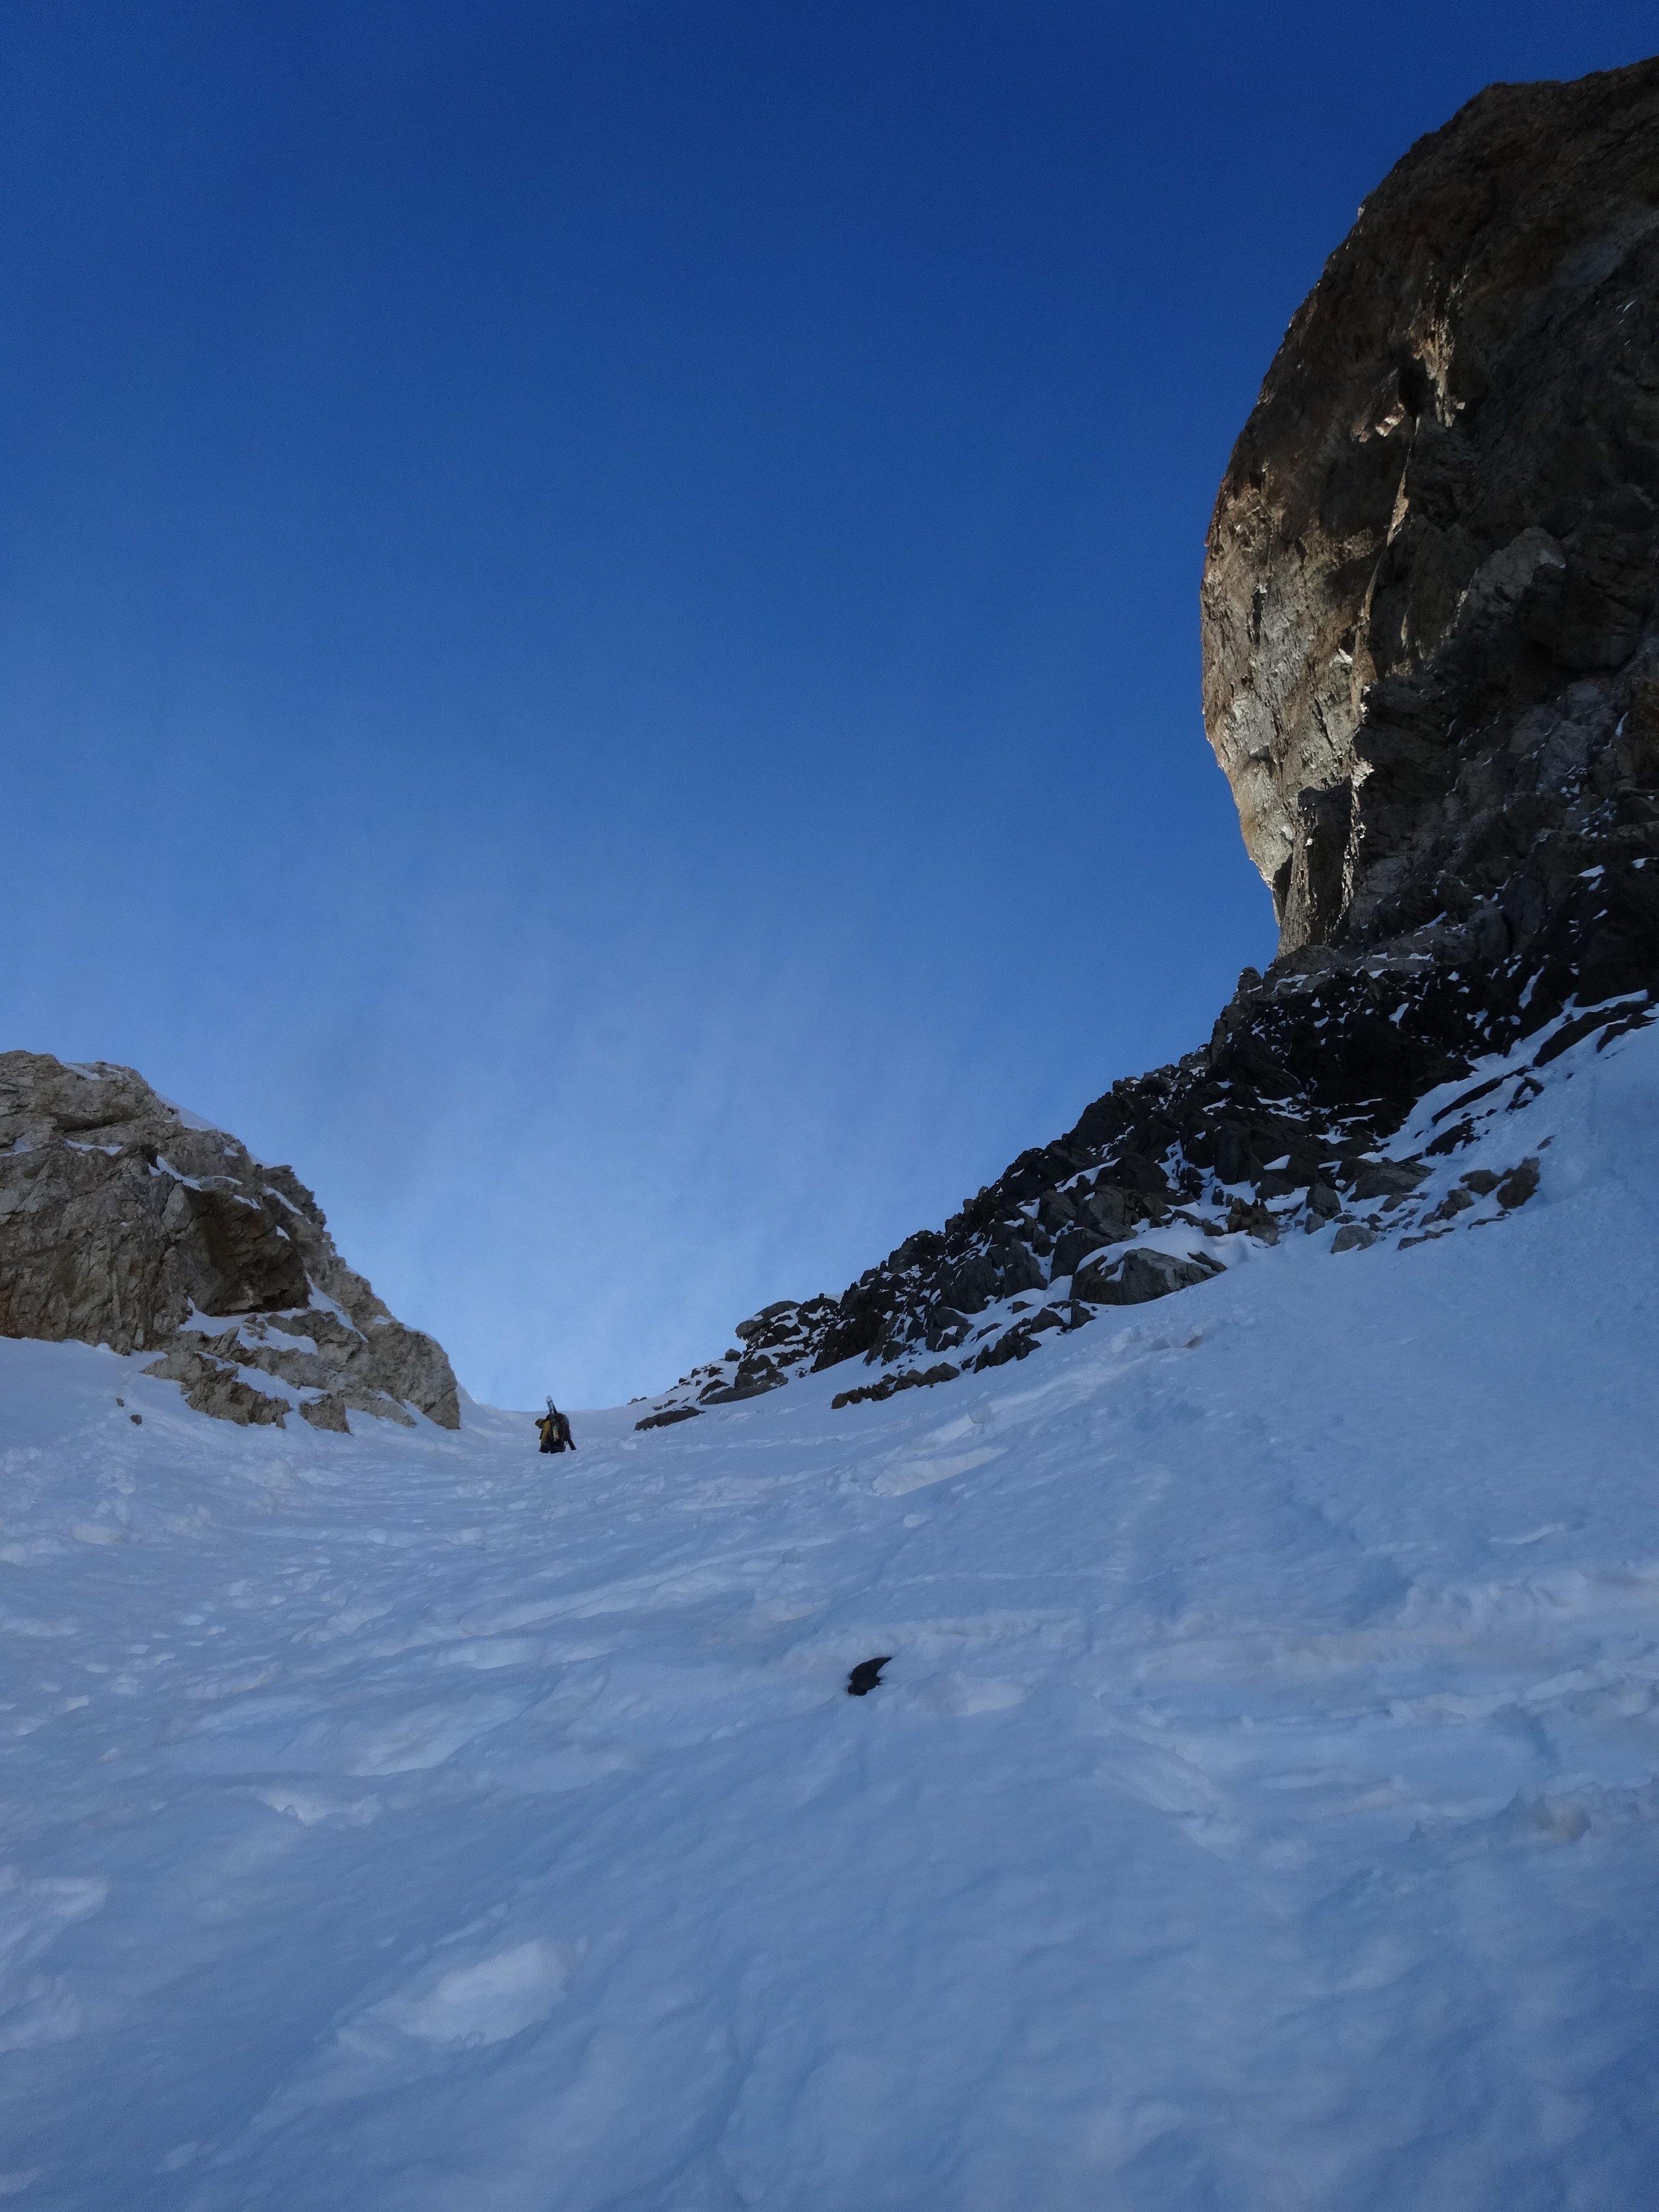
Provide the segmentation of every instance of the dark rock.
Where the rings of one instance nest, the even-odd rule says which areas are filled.
[[[1431,1172],[1425,1163],[1417,1161],[1400,1162],[1384,1160],[1365,1165],[1356,1177],[1352,1188],[1352,1196],[1358,1203],[1370,1203],[1377,1200],[1412,1194]]]
[[[1085,1211],[1105,1241],[1121,1241],[1134,1234],[1140,1224],[1149,1218],[1150,1209],[1139,1192],[1103,1182],[1089,1192],[1084,1202]]]
[[[972,1363],[972,1372],[981,1372],[1016,1360],[1022,1360],[1036,1349],[1035,1339],[1024,1323],[1019,1323],[1010,1328],[983,1348]]]
[[[849,1389],[832,1396],[831,1411],[862,1402],[883,1402],[902,1390],[921,1387],[931,1387],[957,1379],[961,1370],[948,1363],[941,1363],[925,1370],[907,1370],[890,1374],[875,1384]]]
[[[1498,1186],[1496,1193],[1499,1206],[1505,1211],[1512,1211],[1526,1202],[1537,1190],[1540,1179],[1540,1161],[1534,1156],[1524,1160],[1507,1176]]]
[[[1055,1278],[1071,1275],[1089,1255],[1109,1245],[1112,1240],[1097,1228],[1079,1226],[1070,1229],[1060,1237],[1053,1254],[1052,1272]]]
[[[1078,1200],[1071,1193],[1062,1190],[1044,1192],[1038,1204],[1037,1220],[1042,1227],[1054,1234],[1059,1234],[1075,1223],[1078,1217]]]
[[[1138,1246],[1116,1264],[1099,1262],[1073,1279],[1074,1296],[1095,1304],[1128,1305],[1148,1302],[1203,1283],[1224,1271],[1220,1264],[1202,1255],[1188,1259]]]
[[[673,1425],[698,1416],[701,1409],[695,1406],[680,1406],[669,1408],[644,1418],[635,1423],[635,1430],[641,1431],[654,1430]]]
[[[1004,1300],[1021,1291],[1044,1288],[1047,1274],[1026,1246],[1012,1240],[993,1246],[991,1255],[997,1268],[997,1296]]]
[[[704,1406],[726,1405],[744,1401],[781,1387],[789,1379],[781,1373],[775,1373],[769,1378],[753,1378],[725,1386],[711,1386],[699,1393],[700,1403]]]
[[[1350,1222],[1339,1226],[1333,1240],[1332,1251],[1337,1253],[1369,1247],[1376,1242],[1377,1232],[1361,1223]]]
[[[858,1663],[850,1670],[847,1687],[849,1696],[863,1697],[881,1682],[882,1669],[890,1662],[891,1655],[883,1655]]]
[[[961,1346],[969,1333],[970,1323],[967,1317],[946,1305],[939,1304],[932,1309],[927,1319],[924,1339],[927,1350],[933,1352]]]
[[[1246,1233],[1271,1246],[1279,1241],[1279,1224],[1275,1217],[1266,1206],[1234,1198],[1230,1201],[1225,1224],[1227,1234]]]

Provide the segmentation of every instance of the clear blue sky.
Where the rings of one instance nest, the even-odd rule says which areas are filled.
[[[1023,0],[526,4],[520,0],[0,0],[0,725],[6,738],[0,877],[4,1043],[126,1062],[315,1186],[345,1251],[403,1316],[439,1334],[473,1392],[504,1402],[611,1401],[664,1384],[770,1297],[835,1289],[1073,1117],[1111,1079],[1190,1048],[1273,930],[1198,717],[1196,586],[1213,489],[1285,322],[1377,178],[1484,82],[1616,65],[1659,44],[1651,2],[1118,6]]]

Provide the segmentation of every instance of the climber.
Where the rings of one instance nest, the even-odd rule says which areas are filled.
[[[550,1396],[547,1400],[547,1414],[537,1419],[535,1425],[541,1438],[539,1449],[542,1453],[556,1453],[575,1449],[568,1418],[556,1408]]]

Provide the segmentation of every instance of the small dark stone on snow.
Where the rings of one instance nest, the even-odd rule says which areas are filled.
[[[1025,1358],[1035,1348],[1034,1340],[1023,1324],[1018,1324],[1007,1331],[981,1352],[973,1363],[973,1371],[981,1372],[1014,1360]]]
[[[1497,1189],[1498,1205],[1506,1211],[1513,1210],[1525,1202],[1535,1193],[1539,1183],[1540,1164],[1536,1158],[1528,1158],[1510,1171]]]
[[[1466,1091],[1447,1106],[1439,1109],[1432,1117],[1433,1123],[1437,1125],[1449,1115],[1476,1102],[1498,1088],[1504,1078],[1498,1075]]]
[[[879,1382],[852,1389],[836,1394],[831,1401],[831,1411],[853,1404],[884,1401],[900,1391],[917,1387],[930,1387],[957,1378],[961,1370],[948,1363],[939,1363],[927,1370],[909,1370],[885,1376]]]
[[[848,1696],[863,1697],[881,1682],[881,1669],[890,1661],[891,1655],[883,1655],[858,1663],[850,1670],[847,1687]]]

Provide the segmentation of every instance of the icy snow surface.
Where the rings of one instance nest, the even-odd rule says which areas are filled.
[[[1659,1473],[1654,1256],[1659,1224],[1659,1031],[1554,1062],[1547,1092],[1442,1168],[1541,1158],[1540,1189],[1515,1218],[1401,1251],[1292,1235],[1212,1283],[1092,1326],[986,1376],[831,1413],[848,1369],[642,1437],[630,1410],[577,1418],[578,1456],[538,1457],[528,1418],[469,1407],[462,1432],[239,1431],[185,1412],[177,1389],[88,1346],[0,1343],[0,2195],[86,2212],[1620,2212],[1651,2202],[1659,2160]],[[849,1699],[848,1668],[892,1652],[882,1687]]]

